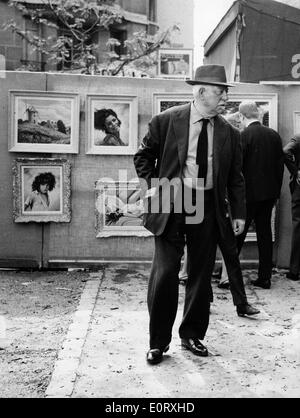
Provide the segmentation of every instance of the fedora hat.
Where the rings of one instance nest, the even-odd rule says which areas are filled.
[[[233,87],[233,85],[227,83],[226,75],[224,66],[211,64],[209,65],[203,65],[197,68],[196,70],[194,79],[190,80],[186,80],[186,83],[191,84],[189,85],[203,84]]]

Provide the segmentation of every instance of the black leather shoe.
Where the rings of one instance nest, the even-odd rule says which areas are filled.
[[[287,278],[291,280],[295,281],[299,280],[299,275],[297,274],[293,274],[295,273],[288,272],[286,275]]]
[[[163,349],[159,348],[150,349],[147,353],[146,358],[148,363],[153,365],[161,362],[163,358],[163,353],[168,351],[169,349],[169,345],[164,348]]]
[[[198,356],[202,356],[204,357],[208,356],[208,351],[206,347],[201,343],[200,339],[196,338],[191,338],[187,339],[181,339],[181,346],[189,350],[194,354]]]
[[[259,314],[260,312],[259,310],[255,308],[251,305],[247,303],[245,304],[237,305],[237,312],[238,316],[253,315]]]
[[[251,281],[251,285],[252,284],[255,286],[260,287],[264,289],[270,289],[271,285],[271,281],[269,280],[265,280],[258,279]]]

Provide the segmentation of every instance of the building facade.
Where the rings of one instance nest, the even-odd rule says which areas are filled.
[[[168,0],[117,0],[117,3],[124,9],[124,18],[122,22],[112,26],[109,31],[103,30],[98,32],[92,41],[98,44],[97,52],[95,50],[98,62],[102,62],[102,57],[106,47],[106,41],[110,38],[116,38],[122,42],[131,37],[137,32],[144,31],[152,36],[158,29],[162,31],[175,24],[180,25],[180,33],[176,35],[172,43],[172,47],[177,48],[193,48],[193,0],[173,0],[171,9]],[[45,38],[52,35],[55,30],[46,25],[39,27],[14,7],[9,7],[8,0],[0,0],[0,52],[2,67],[5,66],[2,70],[14,70],[26,65],[30,65],[39,71],[56,70],[60,70],[60,68],[49,64],[46,59],[29,44],[18,35],[8,30],[3,30],[3,25],[12,18],[22,30],[26,32],[30,31],[37,35]],[[24,3],[32,7],[41,3],[40,0],[30,0],[26,1],[20,0],[20,3]],[[122,49],[118,48],[115,52],[122,53]],[[70,51],[70,62],[72,59],[72,55]]]

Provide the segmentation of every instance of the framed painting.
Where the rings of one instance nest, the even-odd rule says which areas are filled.
[[[138,123],[138,117],[137,96],[122,95],[87,95],[86,104],[87,126],[87,154],[118,155],[133,155],[137,149]]]
[[[15,160],[13,168],[13,217],[15,222],[70,222],[71,218],[71,211],[70,200],[71,192],[70,179],[71,167],[69,162],[64,159],[59,159],[21,158]]]
[[[167,78],[188,79],[192,79],[193,63],[193,49],[180,49],[164,48],[158,50],[158,77]]]
[[[78,153],[79,129],[79,112],[80,106],[79,95],[70,93],[35,91],[18,91],[10,90],[9,95],[9,152],[67,153]]]
[[[278,95],[274,93],[262,94],[255,94],[257,93],[249,94],[239,94],[229,93],[229,99],[226,105],[226,109],[222,116],[223,116],[234,126],[241,130],[240,121],[239,122],[238,112],[239,106],[241,102],[249,100],[251,101],[255,101],[258,107],[260,114],[260,119],[263,124],[277,131],[278,125]]]
[[[171,107],[185,104],[189,103],[192,99],[192,95],[187,93],[172,93],[168,94],[164,93],[153,93],[153,106],[152,113],[153,111],[153,116]]]
[[[98,180],[95,185],[96,226],[96,237],[101,238],[117,236],[131,236],[142,237],[153,236],[150,232],[143,227],[143,212],[144,210],[139,181],[127,182],[119,182],[107,181]]]

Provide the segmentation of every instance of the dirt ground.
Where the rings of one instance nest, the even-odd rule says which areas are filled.
[[[211,321],[205,341],[209,348],[210,356],[201,360],[181,350],[179,338],[175,329],[178,329],[183,307],[184,286],[180,285],[179,312],[176,320],[171,348],[161,365],[154,368],[146,364],[145,353],[148,346],[146,292],[149,267],[142,266],[131,269],[126,266],[104,268],[98,294],[83,347],[80,364],[77,368],[72,397],[190,397],[194,398],[203,397],[300,397],[299,367],[300,363],[300,312],[299,307],[300,283],[285,279],[285,271],[274,270],[271,290],[266,290],[253,287],[249,282],[258,276],[255,270],[243,271],[248,300],[260,309],[261,314],[254,318],[241,318],[236,315],[229,290],[218,289],[216,278],[212,280],[214,299],[211,309]],[[83,271],[73,272],[24,272],[0,271],[0,398],[43,398],[50,380],[56,359],[65,339],[70,324],[86,282],[92,279],[93,275]]]
[[[64,271],[52,272],[0,271],[0,367],[1,371],[0,388],[0,398],[36,398],[43,397],[50,380],[55,360],[69,326],[73,312],[76,310],[85,282],[89,279],[88,273],[82,271],[78,272],[70,272]]]

